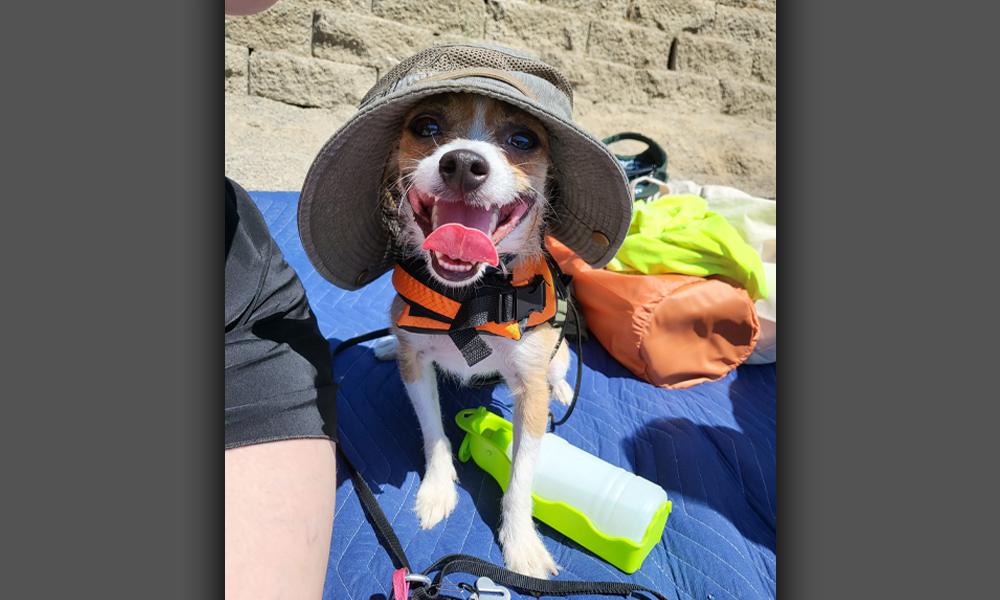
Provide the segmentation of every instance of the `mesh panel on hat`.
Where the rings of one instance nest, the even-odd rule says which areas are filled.
[[[362,107],[370,101],[389,93],[398,82],[409,75],[417,73],[436,73],[468,68],[491,68],[507,71],[516,71],[531,74],[546,80],[567,96],[572,106],[572,88],[568,80],[556,69],[539,61],[486,47],[461,45],[430,47],[400,62],[383,77],[376,84],[361,101]]]

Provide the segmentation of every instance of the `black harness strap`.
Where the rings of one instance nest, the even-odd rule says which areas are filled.
[[[476,329],[472,328],[451,329],[448,334],[462,354],[464,359],[470,367],[476,364],[491,355],[492,351],[486,343],[482,339]]]
[[[512,275],[498,272],[488,274],[473,288],[448,288],[438,285],[426,271],[426,264],[420,260],[398,261],[399,266],[415,280],[436,292],[462,304],[446,332],[460,351],[467,364],[471,367],[489,356],[492,351],[482,339],[476,327],[492,322],[501,323],[518,322],[523,330],[526,326],[526,319],[534,312],[542,313],[545,309],[545,278],[538,274],[529,284],[521,286],[511,285]],[[401,294],[410,306],[421,308]],[[551,269],[552,261],[547,258],[547,263]],[[553,282],[557,279],[553,271]],[[423,333],[435,333],[430,330]]]

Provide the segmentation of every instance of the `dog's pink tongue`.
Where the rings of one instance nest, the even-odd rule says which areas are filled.
[[[484,262],[496,267],[499,262],[497,252],[488,232],[492,217],[492,211],[468,206],[461,202],[440,202],[437,206],[437,219],[440,224],[426,239],[422,246],[425,249],[440,252],[455,260],[467,262]]]

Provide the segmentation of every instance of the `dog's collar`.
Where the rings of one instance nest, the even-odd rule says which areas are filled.
[[[397,262],[392,278],[394,288],[407,304],[396,324],[400,329],[419,333],[449,335],[463,355],[468,365],[473,366],[491,354],[489,346],[481,339],[480,334],[496,335],[519,341],[524,331],[555,319],[558,297],[566,298],[566,277],[548,256],[518,267],[513,273],[488,272],[473,286],[454,288],[443,286],[431,277],[424,261],[416,259]]]

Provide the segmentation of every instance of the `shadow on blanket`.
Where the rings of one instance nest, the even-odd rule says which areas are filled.
[[[678,526],[681,519],[690,518],[700,520],[725,538],[725,524],[718,524],[720,516],[744,538],[776,552],[776,462],[774,405],[769,408],[751,393],[756,367],[743,366],[728,388],[733,417],[740,429],[695,423],[686,418],[653,419],[633,435],[621,441],[621,448],[634,470],[638,468],[636,454],[656,457],[656,480],[674,501],[671,525]],[[675,464],[674,469],[661,467]]]

